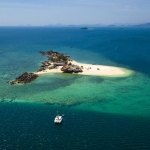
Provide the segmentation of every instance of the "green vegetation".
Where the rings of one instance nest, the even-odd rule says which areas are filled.
[[[55,59],[56,62],[67,62],[68,60],[68,58],[62,54],[58,54]]]

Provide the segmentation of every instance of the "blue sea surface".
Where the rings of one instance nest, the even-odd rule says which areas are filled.
[[[150,91],[150,28],[141,28],[131,27],[127,28],[111,27],[92,28],[85,30],[76,27],[27,27],[0,27],[0,118],[0,150],[27,150],[34,149],[38,150],[79,149],[93,149],[124,150],[128,149],[135,150],[146,150],[150,149]],[[133,75],[126,77],[114,78],[91,76],[85,76],[65,74],[46,74],[42,75],[32,82],[24,85],[9,85],[7,82],[12,80],[24,72],[34,72],[38,70],[42,62],[46,60],[46,57],[41,55],[38,51],[48,51],[49,49],[67,54],[73,59],[85,63],[98,64],[122,67],[130,69],[134,71]],[[58,109],[60,114],[65,114],[62,125],[54,125],[54,119]]]

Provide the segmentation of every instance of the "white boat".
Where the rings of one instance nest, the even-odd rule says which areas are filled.
[[[58,116],[58,111],[57,114],[57,115],[54,120],[54,123],[61,123],[63,119],[63,117],[59,115]]]
[[[57,115],[54,120],[54,123],[61,123],[63,119],[63,117],[58,115]]]

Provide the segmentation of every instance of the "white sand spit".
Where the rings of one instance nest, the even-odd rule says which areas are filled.
[[[133,72],[132,70],[131,70],[119,67],[115,67],[111,66],[100,65],[86,64],[77,62],[73,60],[70,62],[75,65],[77,65],[81,67],[82,65],[83,71],[83,72],[77,74],[82,75],[100,76],[113,77],[121,77],[128,76],[134,73]],[[55,69],[45,69],[47,70],[37,72],[36,74],[37,74],[41,75],[39,74],[52,73],[62,73],[61,68],[61,66],[60,66]]]

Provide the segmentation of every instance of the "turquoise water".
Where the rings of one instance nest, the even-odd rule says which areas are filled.
[[[90,30],[82,30],[79,28],[44,28],[40,27],[28,28],[22,28],[0,27],[0,58],[1,62],[0,69],[0,88],[1,134],[0,147],[1,149],[90,149],[94,147],[97,149],[149,149],[150,146],[148,141],[150,140],[149,130],[150,102],[150,62],[149,58],[150,54],[150,28],[124,28],[123,30],[119,28],[93,28]],[[123,67],[134,70],[134,74],[128,77],[119,78],[115,78],[88,76],[73,75],[65,74],[48,74],[42,75],[33,82],[25,85],[10,85],[6,82],[12,80],[21,74],[26,71],[31,72],[38,70],[42,61],[47,59],[38,52],[41,50],[49,50],[51,49],[65,53],[80,62],[87,63],[92,63]],[[66,114],[62,126],[55,126],[53,123],[57,108],[62,114]]]

